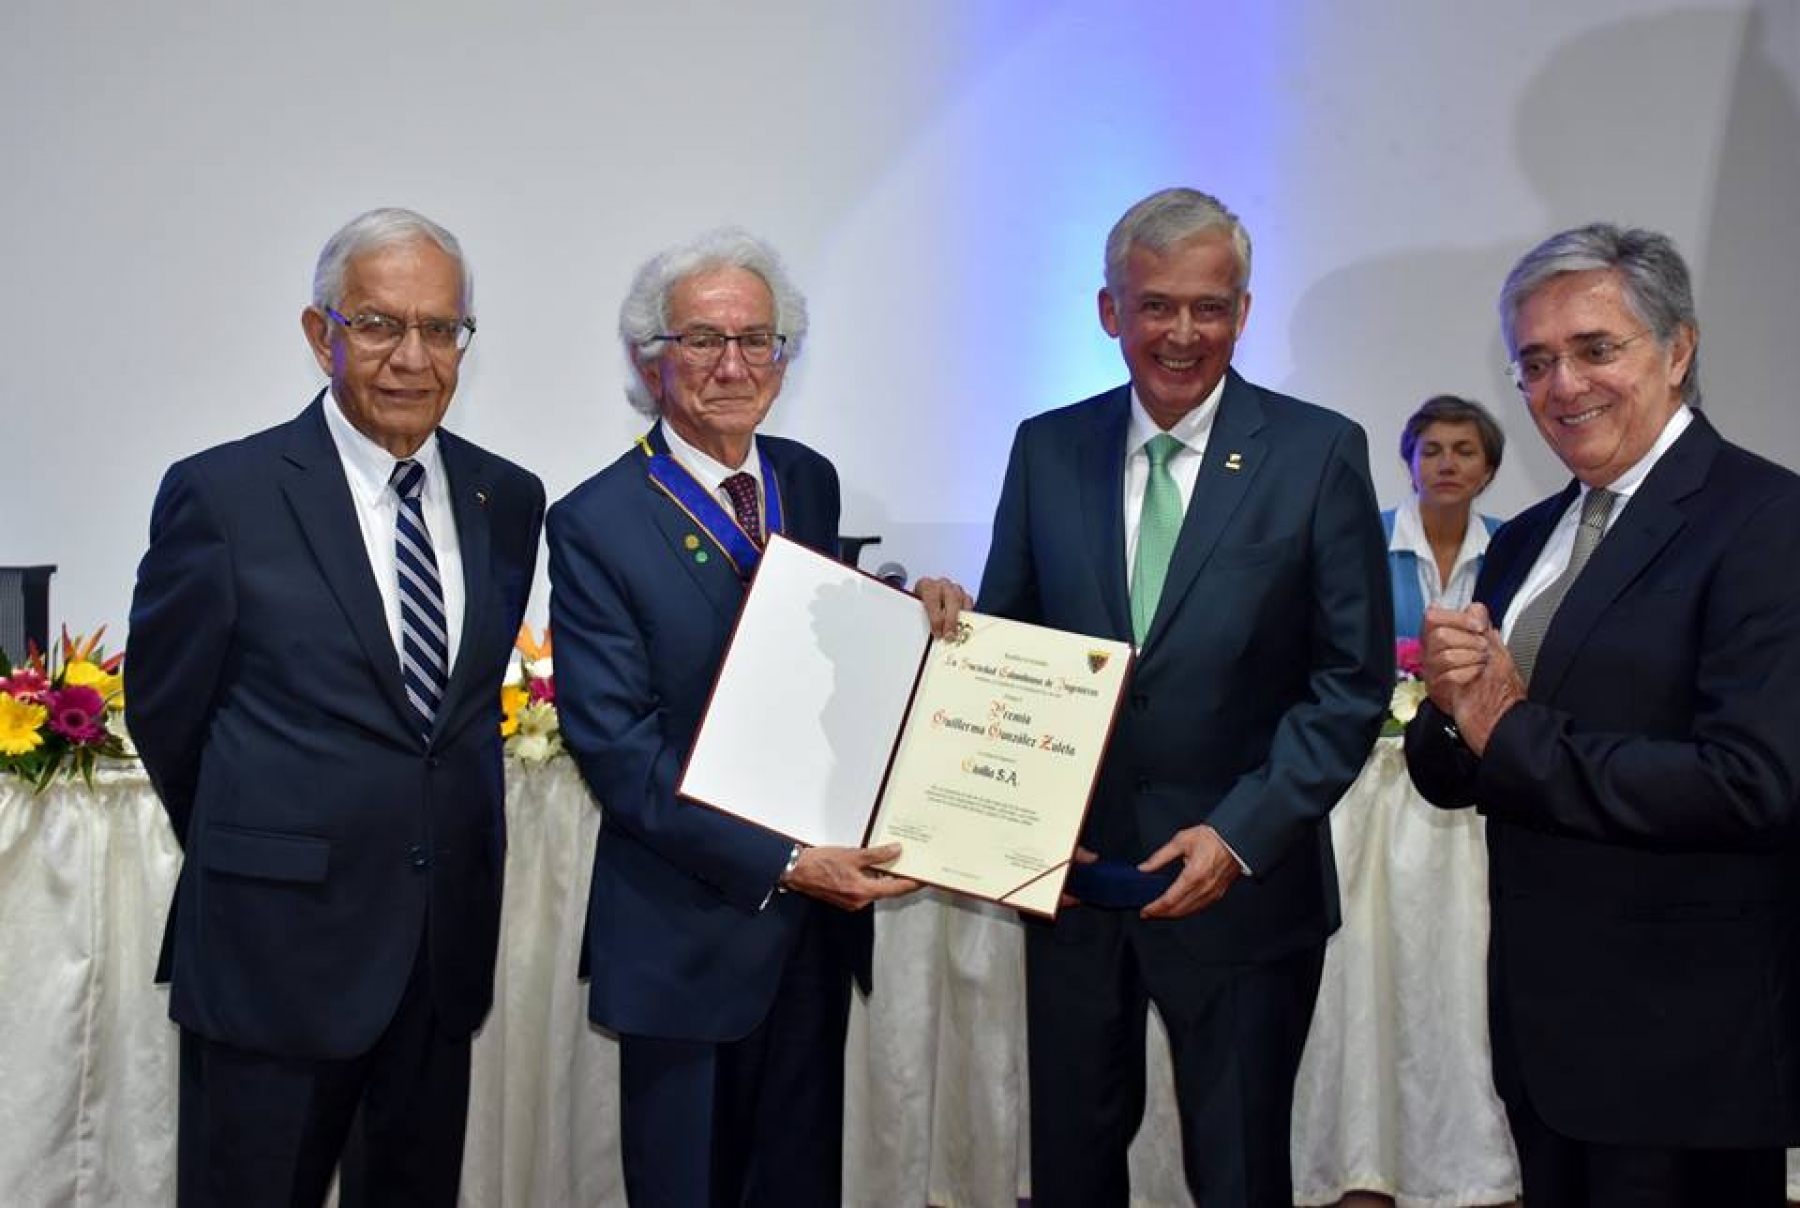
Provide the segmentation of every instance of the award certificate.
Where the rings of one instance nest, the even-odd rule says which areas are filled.
[[[760,562],[678,788],[683,796],[805,843],[859,846],[898,842],[903,850],[891,872],[1044,916],[1054,915],[1132,659],[1131,645],[965,612],[952,639],[932,640],[919,602],[911,596],[777,535]]]

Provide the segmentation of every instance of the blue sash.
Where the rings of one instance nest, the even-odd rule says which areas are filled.
[[[649,478],[713,541],[741,579],[748,579],[760,561],[762,550],[715,495],[696,479],[670,454],[656,452],[644,436],[637,441],[647,457]],[[778,482],[766,454],[759,442],[757,450],[765,504],[763,523],[767,535],[783,531],[783,512]]]

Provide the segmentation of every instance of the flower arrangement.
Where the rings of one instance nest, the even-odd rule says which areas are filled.
[[[1384,720],[1381,731],[1381,737],[1399,737],[1428,695],[1423,679],[1422,646],[1417,638],[1402,638],[1395,643],[1396,682],[1389,701],[1388,715]]]
[[[25,663],[15,667],[0,653],[0,769],[28,779],[37,793],[61,772],[70,778],[78,774],[91,786],[98,759],[135,757],[123,722],[122,652],[107,657],[101,643],[104,626],[90,636],[71,638],[65,628],[49,653],[30,645]]]
[[[518,656],[509,666],[501,687],[502,733],[507,754],[527,763],[544,763],[564,753],[556,708],[551,636],[547,626],[541,641],[533,635],[529,625],[522,625],[514,646]]]

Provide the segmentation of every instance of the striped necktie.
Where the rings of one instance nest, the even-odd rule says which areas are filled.
[[[1178,439],[1166,433],[1159,433],[1144,445],[1149,464],[1148,477],[1140,514],[1134,567],[1130,587],[1131,618],[1134,639],[1141,647],[1155,614],[1183,518],[1180,492],[1169,468],[1169,461],[1184,446]]]
[[[1607,489],[1591,488],[1584,498],[1568,565],[1561,574],[1529,603],[1519,615],[1507,644],[1521,681],[1529,687],[1537,655],[1548,627],[1561,602],[1604,536],[1608,520],[1617,495]]]
[[[389,482],[399,498],[396,525],[396,559],[400,609],[400,657],[406,696],[420,718],[422,736],[429,741],[448,678],[448,651],[446,613],[436,559],[423,512],[421,495],[425,474],[424,466],[412,460],[397,461]]]

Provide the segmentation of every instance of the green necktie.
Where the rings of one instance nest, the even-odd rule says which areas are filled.
[[[1141,509],[1130,595],[1132,625],[1135,642],[1142,646],[1154,616],[1183,518],[1180,493],[1169,467],[1170,459],[1185,446],[1176,438],[1161,432],[1144,445],[1149,463],[1149,473]]]

